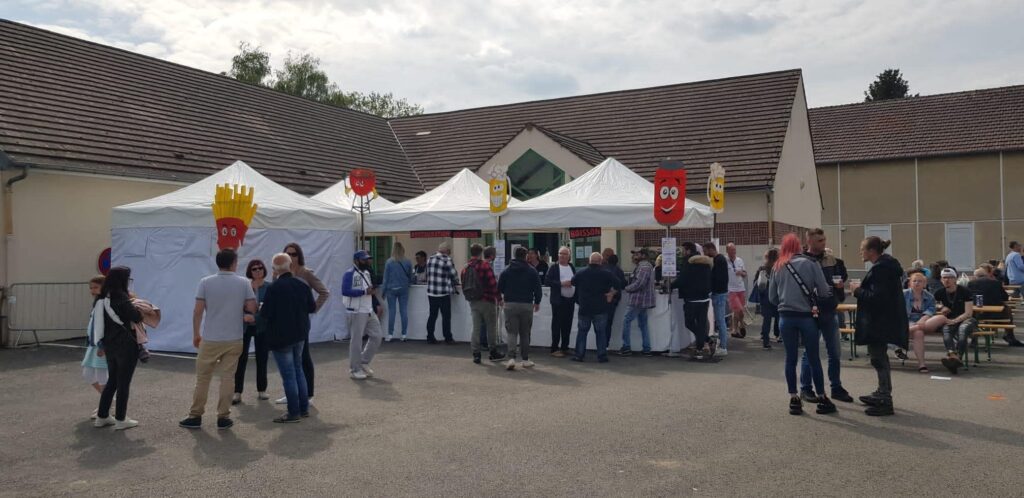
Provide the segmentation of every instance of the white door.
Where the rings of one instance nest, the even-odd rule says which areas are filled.
[[[865,238],[873,236],[878,236],[882,241],[892,240],[891,229],[891,225],[865,225]],[[891,244],[890,247],[886,249],[885,253],[891,254],[892,250]]]
[[[945,234],[946,256],[947,261],[961,273],[968,272],[972,270],[975,264],[974,245],[974,227],[972,223],[945,224]]]

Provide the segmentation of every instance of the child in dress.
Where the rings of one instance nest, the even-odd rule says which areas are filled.
[[[102,392],[107,381],[108,377],[107,361],[103,358],[103,351],[96,347],[93,331],[93,325],[91,315],[90,320],[87,326],[87,349],[83,360],[81,364],[83,368],[82,373],[84,379],[93,386],[98,393]],[[103,284],[105,280],[105,276],[99,275],[90,279],[89,286],[90,292],[94,299],[99,295]],[[94,410],[91,417],[96,418],[96,410]]]

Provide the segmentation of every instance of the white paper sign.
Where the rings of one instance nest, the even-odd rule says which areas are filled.
[[[677,247],[676,246],[676,239],[672,237],[667,238],[662,238],[662,273],[663,277],[674,277],[677,275],[676,256]]]
[[[504,270],[506,266],[505,241],[503,240],[494,240],[494,246],[496,250],[496,257],[492,265],[493,271],[497,277]]]
[[[576,249],[576,259],[582,259],[587,256],[585,256],[586,252],[586,248],[583,246],[577,246]]]

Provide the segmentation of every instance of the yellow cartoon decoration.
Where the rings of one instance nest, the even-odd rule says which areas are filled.
[[[724,197],[725,179],[725,168],[719,163],[716,162],[710,165],[710,172],[708,180],[707,195],[710,209],[715,213],[721,213],[724,211],[725,201]]]
[[[246,234],[258,207],[253,201],[254,195],[254,188],[243,185],[235,185],[225,184],[216,186],[215,201],[212,206],[217,234],[217,241],[219,249],[238,249],[242,244]]]
[[[499,166],[492,166],[488,183],[489,208],[492,216],[499,216],[504,214],[508,207],[511,186],[507,176],[507,168]]]

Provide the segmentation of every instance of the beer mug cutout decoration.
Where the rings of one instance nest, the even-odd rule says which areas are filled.
[[[510,183],[507,176],[507,168],[495,165],[491,167],[488,182],[488,189],[489,209],[491,216],[500,216],[507,211],[510,193]]]
[[[241,247],[250,224],[258,207],[253,201],[254,195],[254,188],[241,185],[235,185],[225,184],[216,186],[215,195],[215,200],[212,206],[217,234],[217,242],[219,249],[232,249],[236,250]]]
[[[710,209],[715,213],[723,213],[725,201],[724,198],[725,174],[724,167],[719,163],[716,162],[711,164],[707,190],[707,195]]]
[[[672,226],[681,221],[684,215],[686,186],[686,169],[681,161],[666,160],[661,162],[655,174],[654,185],[654,218],[660,225]]]

